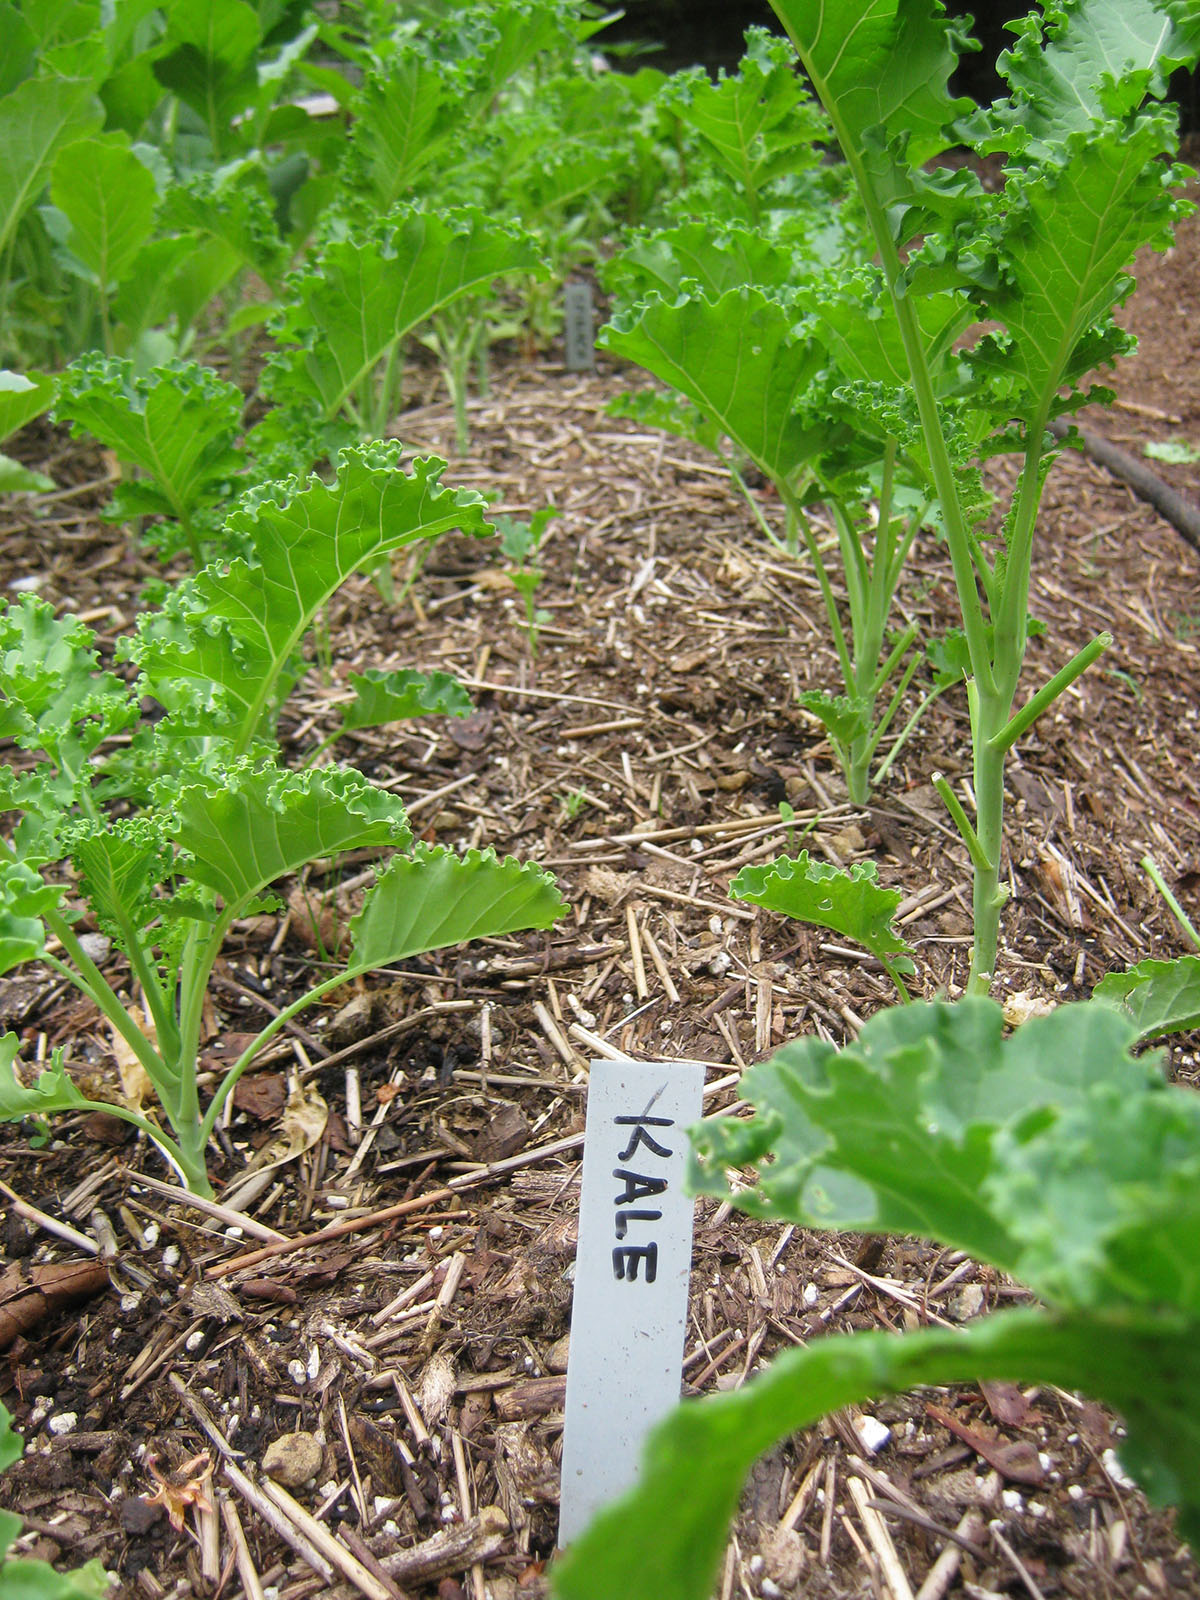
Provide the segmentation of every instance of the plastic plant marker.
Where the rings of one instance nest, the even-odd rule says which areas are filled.
[[[566,1398],[559,1541],[563,1547],[584,1530],[596,1512],[635,1483],[645,1436],[679,1401],[693,1227],[693,1201],[682,1188],[689,1148],[685,1129],[699,1118],[705,1066],[695,1062],[654,1063],[602,1060],[591,1063]]]
[[[595,368],[595,317],[592,293],[589,284],[579,281],[567,282],[564,291],[564,318],[565,364],[568,371],[589,371]]]

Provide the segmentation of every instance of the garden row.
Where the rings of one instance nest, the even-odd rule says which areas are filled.
[[[204,1194],[208,1138],[239,1078],[283,1025],[341,983],[441,946],[555,922],[565,904],[538,866],[415,842],[401,800],[313,748],[299,768],[284,763],[278,716],[321,648],[322,615],[341,584],[364,571],[388,594],[393,556],[449,533],[492,534],[485,497],[442,485],[444,462],[409,458],[394,433],[414,343],[436,356],[467,448],[469,383],[485,384],[488,346],[514,336],[537,348],[555,332],[564,278],[594,264],[617,306],[602,343],[661,382],[621,409],[712,449],[744,493],[769,541],[816,574],[842,682],[801,699],[826,730],[854,803],[863,804],[934,697],[965,686],[972,736],[974,818],[946,779],[934,779],[974,868],[974,945],[966,999],[911,1003],[912,952],[891,922],[898,900],[865,864],[844,873],[797,854],[741,871],[734,895],[854,939],[883,964],[901,999],[844,1049],[798,1040],[747,1079],[755,1121],[709,1127],[697,1141],[697,1182],[722,1189],[727,1167],[764,1163],[739,1205],[816,1226],[920,1233],[968,1251],[1030,1285],[1048,1309],[987,1319],[963,1333],[835,1341],[797,1352],[743,1392],[682,1413],[660,1434],[637,1501],[611,1512],[560,1571],[564,1596],[704,1595],[743,1473],[764,1446],[838,1404],[914,1383],[994,1375],[1085,1387],[1125,1413],[1130,1467],[1196,1538],[1200,1291],[1189,1244],[1200,1221],[1200,1106],[1134,1046],[1200,1019],[1200,959],[1147,963],[1007,1039],[989,992],[1002,933],[1005,761],[1015,744],[1112,642],[1102,633],[1019,704],[1039,503],[1057,445],[1050,423],[1106,396],[1089,378],[1128,347],[1113,317],[1140,247],[1167,244],[1185,205],[1165,92],[1170,72],[1200,56],[1195,5],[1097,0],[1026,20],[1002,65],[1009,97],[980,109],[948,93],[961,41],[934,5],[776,3],[788,40],[755,32],[736,75],[601,71],[584,10],[537,0],[458,9],[421,26],[367,4],[331,21],[241,0],[187,0],[173,7],[23,7],[0,98],[0,355],[0,436],[48,411],[114,450],[124,473],[110,512],[192,573],[162,587],[107,666],[88,627],[30,595],[0,614],[0,732],[21,752],[0,775],[0,808],[18,820],[0,845],[0,970],[39,961],[93,1000],[145,1069],[166,1120],[115,1105]],[[208,983],[233,922],[276,905],[271,888],[317,858],[365,848],[393,851],[353,923],[349,962],[272,1018],[201,1105],[196,1058]],[[469,707],[442,674],[357,674],[340,732]],[[935,641],[891,621],[910,550],[930,530],[945,546],[962,626]],[[93,1107],[58,1055],[33,1083],[9,1034],[0,1044],[0,1115],[19,1119]],[[536,645],[536,553],[549,509],[505,530]],[[80,932],[81,914],[121,951],[147,1020],[135,1022]],[[1011,505],[994,508],[979,463],[1002,451],[1020,459]],[[1000,190],[976,176],[983,157],[1004,163]],[[779,526],[750,486],[771,485]],[[8,487],[39,489],[9,464]]]

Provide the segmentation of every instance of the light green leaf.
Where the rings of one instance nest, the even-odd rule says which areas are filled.
[[[657,295],[614,319],[600,334],[599,344],[614,354],[637,363],[683,394],[774,482],[786,482],[828,442],[830,428],[806,426],[796,415],[797,406],[822,367],[822,352],[793,333],[796,316],[759,288],[734,289],[712,300],[698,295],[672,305]]]
[[[28,961],[38,959],[45,954],[45,930],[41,920],[45,912],[55,907],[62,898],[63,890],[59,887],[47,885],[33,868],[19,861],[0,860],[0,973],[6,972]]]
[[[177,713],[169,726],[176,732],[230,731],[243,749],[272,716],[300,670],[294,654],[320,608],[352,573],[405,545],[455,529],[476,537],[490,533],[481,497],[472,491],[443,489],[439,481],[445,462],[419,458],[407,474],[399,469],[400,446],[393,442],[344,452],[335,481],[274,485],[229,517],[228,532],[252,551],[254,560],[210,566],[176,590],[161,624],[146,624],[129,651],[145,673],[143,688]]]
[[[328,767],[298,773],[247,759],[223,769],[219,781],[181,782],[174,798],[164,783],[160,802],[173,805],[174,816],[166,828],[189,857],[187,876],[218,891],[228,909],[241,905],[284,874],[296,871],[316,857],[372,846],[406,848],[412,839],[401,801],[350,770]]]
[[[1108,974],[1093,990],[1094,998],[1118,1007],[1136,1026],[1139,1039],[1149,1039],[1176,1032],[1200,1027],[1200,956],[1186,955],[1173,961],[1147,959],[1125,972]]]
[[[993,107],[993,115],[1005,126],[1019,131],[1021,147],[1027,139],[1041,147],[1087,129],[1093,120],[1104,115],[1123,115],[1137,108],[1147,92],[1162,98],[1172,71],[1192,62],[1200,51],[1200,21],[1192,8],[1166,5],[1159,0],[1093,0],[1087,5],[1056,7],[1044,17],[1035,12],[1012,26],[1019,43],[999,57],[998,69],[1013,91],[1012,100]]]
[[[1143,452],[1149,458],[1172,464],[1193,464],[1200,460],[1200,449],[1188,441],[1173,439],[1162,441],[1153,441],[1144,445]]]
[[[349,682],[356,698],[343,709],[342,731],[383,725],[417,716],[439,714],[466,716],[474,709],[468,693],[452,675],[439,671],[428,674],[406,669],[391,671],[369,669],[363,674],[351,674]]]
[[[63,1051],[57,1049],[53,1054],[50,1066],[39,1073],[32,1087],[25,1087],[17,1073],[17,1063],[20,1041],[17,1035],[10,1033],[0,1036],[0,1120],[15,1120],[30,1116],[38,1117],[66,1110],[91,1109],[93,1104],[83,1096],[69,1076],[62,1062]]]
[[[55,394],[56,380],[52,375],[35,372],[20,374],[7,370],[0,370],[0,442],[50,408]]]
[[[838,139],[847,157],[864,156],[870,140],[881,147],[898,138],[907,140],[906,160],[914,168],[947,147],[946,129],[955,116],[971,108],[970,102],[951,99],[947,83],[957,64],[953,26],[946,18],[939,0],[845,0],[833,7],[820,0],[771,0],[821,101],[830,111]]]
[[[794,53],[787,43],[756,27],[747,33],[747,51],[733,76],[721,70],[715,84],[703,70],[676,76],[663,100],[670,110],[703,139],[724,172],[750,200],[752,212],[757,212],[758,196],[771,181],[816,165],[820,158],[818,141],[828,137],[828,123],[795,68]]]
[[[872,703],[866,699],[843,696],[832,696],[822,691],[804,691],[797,696],[798,703],[818,719],[837,744],[847,746],[870,732],[873,708]]]
[[[273,332],[281,348],[264,375],[264,390],[277,401],[318,402],[323,419],[334,419],[378,365],[413,329],[464,295],[483,290],[501,276],[515,272],[540,273],[543,261],[533,237],[501,224],[477,208],[441,213],[398,207],[374,237],[331,242],[311,269],[289,278],[290,303]]]
[[[70,142],[59,151],[52,168],[50,193],[53,204],[67,217],[71,227],[67,243],[71,253],[91,271],[103,291],[125,279],[154,226],[157,192],[153,175],[131,150],[127,134],[115,132]]]
[[[53,491],[56,487],[54,481],[44,474],[25,467],[7,455],[0,453],[0,493],[39,493]]]
[[[131,361],[93,354],[79,358],[62,374],[55,418],[72,422],[75,436],[91,435],[116,452],[122,464],[146,474],[145,478],[125,481],[113,502],[119,516],[161,515],[187,523],[203,508],[232,497],[233,487],[245,467],[237,445],[244,402],[240,390],[200,363],[173,361],[135,377]]]
[[[746,284],[769,288],[791,285],[796,262],[792,251],[776,244],[762,231],[705,221],[686,223],[637,239],[605,264],[603,271],[605,285],[627,303],[654,292],[669,300],[678,297],[685,282],[694,282],[707,297],[713,298]]]
[[[847,871],[810,860],[808,852],[803,850],[797,858],[781,857],[766,865],[743,868],[730,885],[731,896],[851,937],[877,957],[910,956],[911,948],[890,924],[902,896],[901,891],[880,887],[874,862],[857,863]]]
[[[30,78],[0,100],[0,147],[5,153],[0,169],[0,254],[7,250],[11,237],[23,215],[39,198],[55,156],[63,144],[98,130],[103,119],[103,110],[93,95],[90,79]]]
[[[1181,1505],[1180,1531],[1194,1540],[1200,1535],[1200,1501],[1193,1466],[1200,1443],[1200,1369],[1194,1349],[1195,1325],[1184,1330],[1167,1318],[1131,1323],[1119,1314],[1096,1320],[1020,1311],[990,1317],[961,1330],[923,1329],[903,1336],[870,1332],[820,1338],[805,1348],[788,1350],[738,1391],[679,1407],[651,1436],[637,1488],[603,1511],[551,1571],[551,1594],[565,1600],[708,1600],[742,1483],[755,1459],[774,1444],[835,1410],[920,1386],[995,1379],[1081,1388],[1122,1410],[1130,1434],[1122,1457],[1156,1499]]]
[[[533,865],[510,858],[499,860],[492,851],[471,851],[460,857],[433,847],[418,846],[410,857],[394,856],[369,894],[360,914],[352,920],[353,950],[349,963],[351,971],[364,972],[420,953],[482,937],[493,937],[521,929],[549,927],[568,910],[551,877]]]
[[[1031,414],[1041,414],[1061,385],[1080,377],[1104,355],[1089,336],[1095,326],[1128,291],[1127,267],[1144,244],[1167,244],[1181,205],[1171,191],[1171,171],[1157,160],[1174,137],[1163,117],[1145,117],[1132,129],[1116,124],[1076,134],[1031,173],[1011,175],[1004,191],[1000,256],[1005,272],[1005,284],[989,297],[988,314],[1004,322],[1011,338],[1009,367],[1028,394]]]
[[[11,1429],[11,1415],[4,1406],[0,1403],[0,1473],[22,1457],[24,1447],[22,1438]],[[0,1553],[6,1548],[0,1541]]]
[[[155,77],[198,114],[218,155],[237,140],[232,125],[234,116],[254,102],[258,89],[255,56],[261,35],[258,11],[243,0],[174,0],[168,11],[167,53],[154,62]]]

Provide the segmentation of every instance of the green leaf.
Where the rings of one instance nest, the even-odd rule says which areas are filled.
[[[71,422],[75,436],[91,435],[114,451],[124,466],[137,468],[145,478],[124,481],[113,502],[120,516],[159,515],[189,523],[201,509],[232,498],[235,484],[245,468],[237,444],[244,401],[240,390],[197,362],[172,361],[135,377],[131,361],[92,354],[78,359],[63,372],[54,417]]]
[[[411,840],[402,802],[348,769],[329,767],[298,773],[247,758],[222,768],[219,780],[200,782],[164,783],[159,801],[174,811],[166,829],[189,855],[187,875],[221,894],[227,911],[242,904],[280,877],[298,869],[317,857],[371,846],[407,847]]]
[[[11,237],[24,214],[39,198],[58,150],[66,143],[98,130],[104,116],[88,79],[47,78],[34,77],[26,80],[0,101],[0,149],[5,153],[0,169],[0,253],[7,250]]]
[[[352,921],[353,949],[349,964],[351,972],[365,972],[420,953],[482,937],[494,937],[521,929],[550,927],[568,909],[550,876],[532,864],[510,858],[499,860],[492,851],[470,851],[462,858],[434,847],[418,846],[410,857],[394,856],[368,895],[362,911]]]
[[[275,220],[275,203],[270,190],[266,171],[260,160],[246,159],[229,163],[219,171],[191,174],[184,183],[172,185],[164,200],[159,219],[160,228],[206,235],[222,242],[245,265],[251,267],[273,287],[281,282],[289,256]]]
[[[822,691],[802,691],[797,698],[799,704],[819,720],[835,743],[845,747],[870,733],[873,708],[872,703],[866,699],[843,696],[831,696]]]
[[[1088,128],[1093,120],[1104,115],[1124,115],[1138,107],[1147,92],[1163,98],[1171,72],[1194,61],[1200,50],[1200,20],[1185,7],[1164,5],[1161,0],[1094,0],[1088,5],[1054,6],[1042,17],[1035,13],[1011,25],[1019,43],[1001,55],[996,66],[1013,91],[1011,99],[992,108],[993,117],[1003,126],[1019,132],[1018,148],[1043,147]]]
[[[400,445],[391,441],[344,452],[335,481],[272,485],[232,514],[227,525],[229,536],[244,540],[254,559],[210,566],[174,591],[161,622],[145,624],[129,652],[145,673],[141,692],[152,694],[175,712],[168,732],[230,732],[243,750],[272,717],[300,671],[295,652],[318,611],[350,574],[405,545],[455,529],[476,537],[490,533],[481,496],[471,491],[446,489],[438,481],[446,463],[431,458],[415,460],[409,473],[399,471]]]
[[[676,75],[663,99],[666,106],[703,140],[723,171],[751,201],[752,210],[765,187],[775,180],[816,165],[820,158],[818,141],[828,137],[828,122],[795,69],[794,53],[788,43],[757,27],[747,31],[747,49],[734,76],[720,70],[714,83],[703,70]]]
[[[406,669],[390,671],[369,669],[363,674],[351,674],[349,681],[356,698],[343,709],[342,731],[379,726],[417,716],[439,714],[466,716],[474,709],[468,693],[452,675],[439,671],[427,674]]]
[[[1093,998],[1118,1007],[1136,1025],[1138,1038],[1143,1040],[1200,1027],[1200,956],[1187,955],[1172,961],[1147,959],[1125,972],[1108,974],[1093,990]]]
[[[0,453],[0,493],[39,493],[51,491],[56,488],[55,481],[44,474],[25,467],[7,455]]]
[[[53,204],[67,217],[71,229],[68,241],[70,252],[89,269],[103,291],[125,279],[153,229],[158,193],[152,174],[131,150],[127,134],[115,132],[70,142],[59,151],[52,168],[50,193]]]
[[[281,348],[264,375],[264,390],[273,400],[318,404],[323,418],[334,419],[378,365],[413,329],[462,296],[483,290],[501,276],[515,272],[540,273],[540,251],[531,236],[500,224],[477,208],[441,213],[398,207],[372,238],[346,239],[329,244],[312,268],[289,278],[290,304],[272,331]]]
[[[44,751],[65,774],[80,775],[88,758],[105,738],[127,727],[139,714],[126,684],[114,674],[100,672],[92,631],[73,617],[56,618],[52,605],[34,596],[24,596],[17,605],[0,605],[0,736],[13,738],[22,748]]]
[[[711,299],[747,284],[770,288],[790,285],[795,267],[794,252],[777,244],[759,230],[707,222],[689,222],[635,240],[603,266],[604,285],[626,302],[639,299],[651,291],[671,300],[679,296],[685,282],[694,283]]]
[[[1195,1541],[1200,1534],[1200,1501],[1193,1466],[1200,1443],[1200,1369],[1194,1349],[1195,1326],[1184,1330],[1165,1319],[1132,1325],[1119,1314],[1093,1320],[1020,1311],[990,1317],[961,1330],[923,1329],[903,1336],[871,1332],[821,1338],[805,1348],[788,1350],[740,1390],[679,1407],[651,1436],[637,1488],[600,1513],[588,1530],[551,1569],[551,1592],[565,1600],[708,1600],[742,1482],[755,1459],[774,1444],[835,1410],[919,1386],[996,1379],[1082,1388],[1122,1409],[1130,1435],[1121,1456],[1158,1500],[1180,1504],[1180,1531]]]
[[[599,345],[616,355],[637,363],[682,393],[774,482],[785,482],[829,440],[829,426],[809,427],[796,416],[797,407],[821,367],[821,353],[793,333],[796,316],[762,290],[750,287],[731,290],[713,300],[698,295],[671,305],[657,295],[614,319],[599,335]]]
[[[1153,441],[1144,445],[1143,452],[1147,457],[1171,464],[1193,464],[1200,459],[1200,449],[1188,441],[1174,439],[1162,441]]]
[[[37,1117],[68,1110],[92,1109],[93,1104],[82,1095],[69,1076],[62,1062],[63,1050],[53,1052],[50,1066],[39,1073],[32,1087],[25,1087],[17,1073],[16,1064],[21,1042],[16,1034],[8,1033],[0,1037],[0,1120],[15,1120],[30,1116]]]
[[[7,439],[10,435],[46,411],[54,400],[56,381],[50,374],[36,373],[20,374],[6,370],[0,370],[0,441]]]
[[[24,1448],[22,1438],[11,1429],[11,1415],[4,1406],[0,1403],[0,1472],[4,1471],[22,1456]],[[0,1553],[7,1547],[0,1543]]]
[[[161,816],[145,813],[129,817],[105,818],[99,823],[84,819],[63,829],[60,841],[78,870],[80,891],[103,931],[114,937],[122,949],[129,950],[128,930],[136,934],[162,907],[153,898],[155,889],[172,874]]]
[[[45,954],[45,930],[41,920],[46,911],[54,908],[62,898],[62,889],[45,883],[38,873],[23,862],[0,860],[0,974],[29,961],[38,959]]]
[[[911,948],[890,923],[903,896],[900,890],[887,890],[878,884],[876,866],[871,862],[857,863],[847,871],[810,860],[807,850],[795,858],[783,856],[766,865],[743,868],[730,885],[731,896],[842,934],[857,941],[877,957],[910,956]]]
[[[154,62],[155,77],[199,115],[217,154],[223,153],[235,140],[233,117],[253,102],[259,89],[254,60],[261,36],[258,11],[243,0],[174,0],[168,11],[167,53]]]
[[[1090,337],[1094,327],[1129,290],[1128,265],[1142,245],[1166,246],[1182,207],[1172,191],[1173,172],[1158,159],[1171,142],[1172,128],[1164,118],[1151,116],[1131,127],[1109,125],[1074,134],[1037,168],[1010,176],[1004,191],[999,252],[1005,275],[1003,284],[987,296],[987,315],[1003,321],[1009,333],[1007,367],[1027,395],[1022,415],[1040,415],[1062,383],[1080,378],[1106,354]]]
[[[838,139],[847,157],[864,156],[870,142],[878,149],[900,139],[906,147],[904,160],[914,168],[947,147],[946,129],[955,116],[970,108],[970,102],[951,99],[947,81],[957,66],[956,36],[939,0],[845,0],[833,7],[820,0],[771,0],[821,101],[830,111]]]

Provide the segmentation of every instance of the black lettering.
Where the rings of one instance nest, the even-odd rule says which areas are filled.
[[[630,1220],[637,1221],[656,1221],[661,1219],[663,1212],[656,1210],[636,1209],[617,1212],[615,1220],[615,1229],[617,1238],[624,1238],[627,1230],[627,1225]]]
[[[613,1119],[617,1125],[630,1125],[634,1127],[634,1132],[625,1148],[619,1154],[618,1160],[628,1161],[640,1144],[644,1144],[652,1153],[664,1159],[669,1158],[673,1152],[668,1148],[660,1144],[646,1131],[648,1127],[674,1127],[673,1119],[644,1116],[624,1116]]]
[[[638,1277],[638,1263],[644,1260],[646,1265],[645,1282],[651,1283],[655,1282],[657,1267],[657,1245],[653,1243],[647,1246],[627,1246],[614,1249],[613,1254],[614,1276],[621,1281],[636,1281]]]
[[[614,1198],[613,1205],[618,1206],[627,1206],[663,1193],[668,1188],[667,1179],[646,1176],[621,1168],[613,1170],[612,1176],[625,1183],[625,1190]]]

